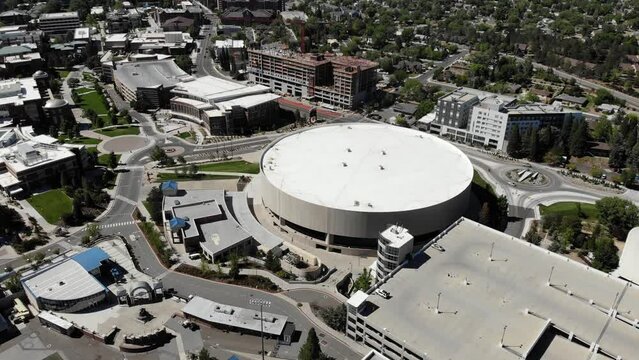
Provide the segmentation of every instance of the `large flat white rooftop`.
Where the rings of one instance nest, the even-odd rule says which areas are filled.
[[[37,298],[41,298],[60,301],[69,300],[69,301],[84,298],[106,290],[104,286],[90,274],[77,262],[71,259],[67,259],[32,277],[23,282],[30,292]]]
[[[472,181],[473,169],[469,159],[456,147],[436,137],[413,130],[392,125],[359,123],[321,126],[291,134],[275,142],[263,154],[261,167],[266,179],[283,192],[307,202],[330,208],[364,212],[392,212],[425,208],[448,201],[466,190]]]
[[[206,101],[212,104],[218,102],[230,100],[251,95],[263,94],[269,92],[269,88],[262,85],[257,85],[247,86],[243,84],[218,78],[211,76],[204,76],[191,81],[186,81],[179,84],[171,91],[175,94],[180,95],[187,95],[197,97],[202,101]]]
[[[429,359],[605,359],[601,354],[590,354],[589,346],[594,343],[611,358],[636,359],[638,355],[639,330],[636,326],[639,315],[639,290],[637,286],[505,234],[464,219],[437,241],[446,250],[442,252],[430,248],[416,256],[414,263],[403,268],[380,287],[392,294],[389,300],[370,294],[365,301],[370,305],[367,312],[363,313],[367,326],[371,325],[417,352]],[[360,293],[348,302],[363,301]],[[502,347],[498,346],[506,326]],[[440,293],[439,313],[435,312]],[[571,333],[574,337],[571,342],[567,339]]]

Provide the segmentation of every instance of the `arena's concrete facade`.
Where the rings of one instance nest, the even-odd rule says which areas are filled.
[[[445,228],[466,212],[469,201],[473,169],[467,157],[456,147],[440,139],[417,131],[384,124],[366,124],[359,123],[320,126],[290,134],[275,141],[263,151],[261,162],[261,191],[263,204],[282,220],[324,234],[329,246],[333,236],[374,240],[390,224],[399,224],[415,235],[427,234]]]

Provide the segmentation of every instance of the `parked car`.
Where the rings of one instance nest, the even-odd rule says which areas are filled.
[[[386,299],[390,298],[390,293],[382,289],[377,289],[375,292],[376,294],[385,299]]]

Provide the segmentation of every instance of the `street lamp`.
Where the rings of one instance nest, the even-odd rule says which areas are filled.
[[[263,325],[263,306],[270,307],[271,303],[270,301],[262,299],[256,298],[248,300],[250,301],[248,302],[253,305],[259,305],[260,307],[260,317],[261,339],[261,350],[262,360],[264,360],[264,346]]]

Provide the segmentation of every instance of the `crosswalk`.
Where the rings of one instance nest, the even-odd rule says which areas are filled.
[[[135,224],[137,222],[135,221],[125,221],[127,222],[122,222],[106,224],[102,225],[99,226],[100,229],[104,229],[109,228],[126,226]]]

